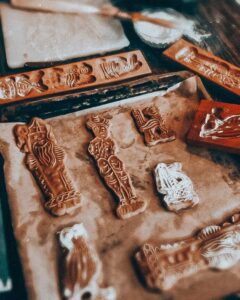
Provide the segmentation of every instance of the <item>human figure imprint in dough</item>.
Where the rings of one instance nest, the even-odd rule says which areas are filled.
[[[175,56],[177,60],[182,60],[186,63],[190,64],[199,70],[202,74],[218,81],[218,82],[231,88],[235,88],[240,89],[240,71],[236,70],[230,66],[226,63],[219,61],[214,58],[211,58],[203,54],[199,53],[197,48],[193,47],[185,47],[177,52],[176,56]]]
[[[24,97],[30,94],[32,90],[36,90],[38,93],[42,93],[48,89],[48,87],[43,84],[42,78],[44,74],[44,72],[40,71],[36,73],[30,81],[30,78],[26,75],[20,75],[9,77],[2,79],[0,79],[0,100],[9,99],[13,99],[17,97]]]
[[[130,177],[126,171],[123,162],[116,156],[115,151],[115,145],[113,140],[109,136],[109,121],[101,116],[97,115],[91,117],[87,122],[87,127],[92,130],[96,137],[90,142],[88,150],[89,152],[94,158],[97,164],[100,174],[104,179],[109,188],[114,192],[119,199],[119,204],[116,212],[118,217],[125,219],[133,216],[138,214],[142,212],[146,209],[147,202],[137,197],[136,193],[131,181]]]
[[[199,135],[201,138],[222,139],[229,139],[240,138],[240,115],[231,115],[224,118],[222,118],[221,114],[223,110],[222,108],[213,108],[210,113],[207,114],[205,118],[204,122],[201,127],[201,130]]]
[[[61,230],[59,238],[61,244],[68,252],[65,258],[64,271],[64,299],[73,300],[89,299],[94,300],[116,300],[116,292],[114,288],[110,287],[102,288],[102,265],[97,255],[95,250],[90,244],[87,232],[82,224],[75,224],[74,226]]]
[[[41,188],[47,200],[45,204],[45,208],[50,211],[53,215],[60,216],[71,212],[81,205],[80,196],[79,192],[75,191],[75,190],[67,173],[64,163],[64,157],[65,155],[61,147],[58,146],[52,131],[51,127],[42,120],[38,118],[34,118],[29,125],[17,125],[14,129],[17,145],[22,152],[26,153],[25,162],[28,168],[33,174]]]
[[[175,140],[175,135],[174,131],[167,129],[167,128],[156,106],[149,106],[151,107],[147,107],[142,110],[138,109],[133,109],[132,111],[132,115],[136,123],[138,129],[142,134],[143,132],[145,143],[149,146],[153,146],[159,143],[169,142],[170,141]]]
[[[144,244],[137,253],[135,257],[140,268],[143,276],[148,287],[152,289],[165,290],[171,289],[180,279],[191,276],[203,270],[207,269],[224,270],[232,267],[240,261],[240,214],[236,214],[230,218],[231,219],[220,226],[215,225],[209,226],[203,229],[194,237],[181,241],[170,244],[163,244],[159,246],[156,246],[151,243]]]
[[[125,74],[130,73],[136,71],[142,66],[142,62],[139,61],[136,54],[132,54],[132,55],[126,58],[121,56],[109,59],[110,58],[105,58],[101,61],[100,65],[103,75],[105,79],[118,78]]]
[[[171,164],[159,163],[155,169],[155,177],[157,189],[159,193],[165,195],[163,200],[167,208],[171,211],[178,212],[179,210],[191,208],[199,203],[199,199],[197,194],[195,193],[192,182],[188,176],[182,172],[182,163],[176,162]]]

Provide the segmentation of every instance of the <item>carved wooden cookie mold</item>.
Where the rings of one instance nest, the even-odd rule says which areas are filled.
[[[95,160],[97,164],[100,174],[103,178],[110,189],[115,193],[119,200],[119,204],[116,212],[118,216],[123,219],[129,218],[142,212],[146,209],[147,203],[146,201],[137,197],[135,190],[132,184],[131,179],[125,169],[123,162],[116,156],[115,152],[115,146],[114,141],[110,138],[109,129],[109,121],[103,117],[99,115],[93,115],[87,122],[87,127],[92,130],[92,131],[96,137],[90,142],[88,150]]]
[[[205,146],[235,153],[240,154],[240,105],[224,103],[206,100],[202,100],[196,114],[195,119],[191,128],[187,136],[187,141],[194,145]]]
[[[14,74],[0,78],[0,105],[17,101],[35,98],[49,95],[53,95],[95,86],[119,81],[152,73],[140,50],[128,52],[73,63],[19,74]]]
[[[164,52],[163,54],[169,58],[187,67],[210,80],[235,94],[240,95],[240,68],[239,68],[204,50],[184,40],[180,40]]]
[[[178,212],[179,210],[191,208],[199,203],[199,198],[194,190],[193,185],[191,180],[182,170],[182,163],[176,162],[171,164],[159,163],[155,169],[155,177],[157,189],[159,193],[165,195],[163,199],[165,206],[171,211]]]
[[[22,152],[26,153],[25,162],[28,168],[33,174],[42,190],[47,201],[44,207],[54,215],[59,216],[72,212],[81,205],[80,194],[74,188],[64,165],[64,159],[65,155],[62,149],[58,144],[52,132],[51,127],[42,120],[38,118],[34,118],[29,125],[17,125],[14,129],[17,145]]]
[[[165,290],[171,289],[180,279],[191,276],[203,270],[209,269],[220,270],[224,270],[232,267],[240,261],[240,214],[236,214],[230,218],[230,220],[220,226],[216,225],[209,226],[203,229],[194,237],[181,241],[170,244],[165,244],[157,246],[151,243],[144,244],[136,254],[136,259],[146,283],[148,287],[152,289]]]
[[[153,146],[159,143],[162,143],[171,141],[175,139],[175,133],[167,128],[156,106],[148,106],[150,107],[146,107],[143,109],[133,109],[132,111],[132,115],[136,123],[138,130],[144,135],[144,139],[147,146]]]
[[[102,265],[97,255],[95,250],[90,243],[87,232],[82,224],[75,224],[74,226],[61,230],[59,238],[61,244],[68,252],[65,258],[64,271],[64,299],[73,300],[79,299],[104,300],[116,300],[116,293],[115,289],[111,287],[103,288],[102,285]]]

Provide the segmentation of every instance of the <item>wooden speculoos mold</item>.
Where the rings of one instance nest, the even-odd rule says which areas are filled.
[[[240,105],[236,104],[231,104],[206,100],[202,100],[196,114],[195,119],[193,123],[187,136],[187,142],[194,145],[203,146],[213,148],[230,152],[240,154]]]
[[[201,230],[195,237],[169,244],[164,244],[157,246],[151,243],[144,244],[136,254],[135,257],[140,268],[142,274],[148,287],[152,289],[165,290],[171,289],[180,279],[191,276],[203,270],[209,269],[220,270],[224,270],[233,266],[240,261],[240,214],[236,214],[220,226],[216,225],[209,226]]]
[[[16,74],[11,75],[0,78],[0,105],[17,101],[35,98],[49,95],[53,95],[65,92],[107,84],[152,73],[140,50],[137,51],[127,52],[73,63],[39,70]]]
[[[183,65],[201,75],[231,92],[236,94],[240,97],[240,68],[239,68],[216,56],[211,53],[204,50],[182,39],[163,52],[164,55],[173,60]]]
[[[42,120],[38,118],[34,118],[28,125],[17,125],[14,129],[17,145],[22,152],[26,153],[25,162],[28,168],[34,176],[42,190],[47,201],[44,207],[54,215],[59,216],[72,212],[73,210],[81,205],[80,194],[75,190],[67,173],[64,163],[64,157],[65,155],[62,149],[58,144],[52,132],[51,127]]]
[[[129,175],[126,171],[123,162],[116,156],[115,152],[115,145],[113,140],[109,136],[109,121],[103,117],[98,115],[94,115],[87,122],[87,127],[92,130],[92,131],[96,137],[90,142],[88,150],[91,155],[95,160],[97,164],[100,174],[103,178],[110,189],[115,193],[119,200],[119,204],[117,210],[117,214],[119,218],[125,219],[133,216],[138,214],[142,212],[146,209],[147,203],[146,201],[137,197],[135,190],[132,184],[131,179]]]

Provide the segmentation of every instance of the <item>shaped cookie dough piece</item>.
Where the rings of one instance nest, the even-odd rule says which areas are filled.
[[[88,299],[95,300],[116,300],[116,290],[112,287],[102,288],[102,265],[97,255],[95,250],[90,243],[87,232],[82,224],[75,224],[74,226],[63,229],[60,233],[60,244],[68,251],[65,258],[64,279],[64,298],[70,300]]]
[[[159,112],[157,107],[153,105],[153,106],[146,107],[143,109],[133,109],[132,111],[132,115],[136,123],[136,125],[140,133],[144,134],[144,139],[147,146],[153,146],[159,143],[163,143],[168,142],[175,140],[175,132],[170,129],[168,129],[162,117]]]
[[[146,200],[141,199],[137,197],[136,193],[129,175],[126,171],[123,163],[116,155],[115,146],[114,141],[110,138],[109,129],[109,121],[103,117],[98,115],[94,115],[87,122],[87,127],[92,130],[92,131],[96,137],[90,142],[88,150],[95,160],[100,174],[103,178],[110,189],[115,193],[119,200],[119,204],[116,212],[118,217],[124,219],[129,218],[138,214],[142,212],[146,209],[147,204]]]
[[[240,214],[236,214],[230,218],[230,220],[220,226],[216,225],[209,226],[203,229],[195,236],[188,239],[170,244],[165,244],[157,246],[151,243],[144,244],[136,254],[135,257],[147,285],[150,289],[167,290],[171,289],[180,279],[191,276],[203,270],[209,269],[220,270],[224,270],[232,267],[240,261]]]
[[[18,148],[24,153],[26,153],[25,159],[25,163],[27,167],[32,173],[41,189],[47,201],[45,204],[46,209],[56,216],[60,216],[68,213],[72,213],[77,207],[81,206],[80,194],[76,191],[66,170],[64,161],[65,155],[63,150],[57,143],[52,131],[51,127],[42,120],[38,118],[34,118],[28,125],[15,125],[14,132]]]
[[[171,164],[159,163],[155,169],[155,177],[157,189],[159,193],[164,195],[163,201],[167,208],[171,211],[177,212],[183,209],[187,209],[193,207],[199,203],[199,198],[194,190],[193,185],[191,180],[182,170],[182,163],[176,162]]]

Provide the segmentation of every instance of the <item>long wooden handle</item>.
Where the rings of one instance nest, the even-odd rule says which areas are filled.
[[[169,28],[176,28],[176,24],[170,21],[169,21],[162,19],[155,18],[149,17],[137,12],[131,14],[132,20],[134,22],[139,21],[143,21],[158,25]]]

